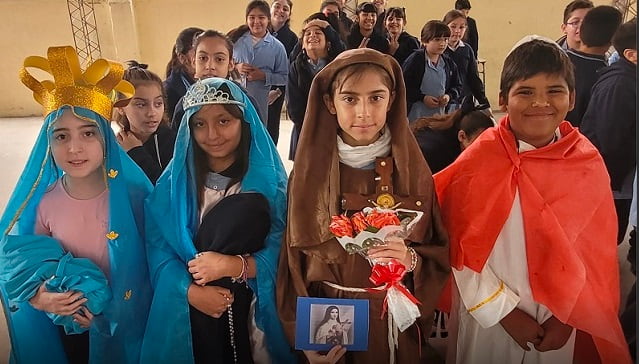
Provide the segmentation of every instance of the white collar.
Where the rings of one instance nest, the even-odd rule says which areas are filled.
[[[518,152],[521,153],[538,149],[538,148],[528,143],[521,140],[517,140],[518,146]],[[545,146],[547,146],[554,143],[560,139],[561,139],[561,134],[559,130],[559,128],[557,128],[554,133],[555,135],[553,139]]]
[[[368,145],[362,146],[351,146],[345,143],[338,133],[337,139],[337,143],[339,158],[341,162],[351,167],[360,169],[373,164],[377,157],[385,157],[389,155],[391,148],[391,133],[387,125],[386,125],[382,134],[376,141]]]

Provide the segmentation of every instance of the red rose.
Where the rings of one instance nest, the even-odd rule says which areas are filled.
[[[349,218],[342,214],[343,215],[331,216],[331,222],[329,226],[329,230],[337,237],[342,237],[346,236],[351,237],[353,236],[353,227],[351,223]]]
[[[378,229],[380,229],[385,226],[394,225],[400,225],[400,221],[396,214],[392,212],[381,212],[377,210],[374,210],[366,216],[366,220],[368,224]]]
[[[358,234],[362,231],[367,230],[365,229],[369,226],[366,220],[366,217],[363,212],[359,211],[351,216],[351,221],[356,234]]]

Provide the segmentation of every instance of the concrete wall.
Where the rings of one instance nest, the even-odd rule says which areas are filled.
[[[188,26],[216,29],[225,32],[244,22],[244,10],[248,0],[231,1],[209,0],[93,0],[103,56],[120,61],[135,59],[150,65],[150,69],[161,75],[170,56],[173,43],[179,31]],[[0,117],[35,115],[40,114],[40,107],[31,99],[31,92],[18,81],[17,73],[25,57],[31,55],[45,55],[48,46],[74,44],[65,0],[2,0],[0,4],[0,44],[2,63],[0,76]],[[547,36],[554,39],[561,35],[559,27],[562,19],[563,8],[568,1],[548,0],[526,1],[488,0],[474,0],[471,15],[477,21],[480,37],[480,48],[479,57],[486,60],[486,80],[487,94],[493,106],[497,106],[498,81],[504,57],[514,43],[524,35],[534,33]],[[424,23],[431,19],[441,19],[446,12],[452,8],[453,0],[426,1],[422,0],[390,0],[389,6],[405,6],[408,16],[408,31],[414,35],[418,35]],[[293,0],[292,29],[298,32],[302,20],[309,14],[318,10],[320,0]],[[595,1],[596,4],[604,4],[610,1]]]

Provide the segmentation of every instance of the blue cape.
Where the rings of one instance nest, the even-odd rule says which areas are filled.
[[[76,258],[70,253],[66,253],[59,242],[51,237],[39,235],[8,235],[3,237],[0,247],[0,281],[4,282],[4,287],[8,300],[14,300],[18,302],[27,302],[35,295],[44,280],[47,291],[56,292],[81,291],[87,300],[85,305],[93,315],[101,314],[112,297],[107,278],[97,265],[87,258]],[[65,316],[52,313],[46,313],[48,317],[52,319],[55,324],[63,326],[67,334],[79,334],[89,330],[76,323],[72,316]]]
[[[202,106],[195,106],[186,109],[178,131],[173,159],[157,182],[154,190],[145,203],[147,245],[154,295],[142,352],[142,362],[193,363],[192,345],[187,290],[193,279],[187,269],[187,262],[193,258],[196,252],[193,241],[199,227],[199,209],[197,197],[193,147],[193,140],[190,134],[189,120]],[[289,363],[296,362],[284,334],[276,309],[275,300],[275,282],[282,235],[285,227],[286,209],[286,173],[277,151],[249,98],[231,81],[218,78],[210,78],[196,83],[190,88],[207,86],[216,89],[224,83],[231,92],[232,99],[243,103],[244,122],[249,124],[251,132],[248,170],[241,182],[241,192],[258,192],[264,195],[269,202],[271,215],[271,228],[265,242],[265,248],[252,256],[256,259],[257,274],[255,279],[249,279],[248,284],[255,294],[257,300],[255,317],[257,326],[265,332],[267,346],[273,363]],[[247,228],[250,228],[250,221],[246,221]]]
[[[54,122],[61,116],[63,111],[71,109],[78,117],[96,123],[104,139],[105,157],[105,176],[109,193],[109,232],[113,232],[107,242],[109,251],[110,269],[109,285],[113,296],[101,315],[95,317],[90,328],[90,363],[137,363],[152,293],[149,280],[141,224],[143,220],[143,199],[149,194],[152,187],[147,177],[119,146],[108,122],[97,113],[84,108],[64,106],[47,115],[23,172],[0,220],[0,232],[4,235],[33,235],[38,204],[46,191],[63,173],[55,164],[49,150],[49,140]],[[19,363],[67,363],[61,344],[58,330],[44,312],[35,310],[29,303],[8,300],[6,282],[0,282],[0,289],[12,346],[11,361]]]

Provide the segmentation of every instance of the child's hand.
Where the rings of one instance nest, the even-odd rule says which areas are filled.
[[[229,256],[215,252],[208,251],[197,254],[197,257],[188,262],[188,270],[192,275],[194,282],[195,283],[202,286],[212,281],[228,276],[229,266],[229,262],[228,258],[237,258],[233,256]]]
[[[530,351],[528,344],[529,342],[536,346],[541,342],[544,336],[544,329],[530,316],[523,311],[517,308],[516,308],[499,322],[506,331],[517,343],[524,351]]]
[[[42,311],[64,316],[69,316],[75,314],[83,304],[87,302],[87,299],[83,297],[83,293],[79,291],[72,291],[61,293],[47,291],[45,286],[43,283],[37,291],[36,295],[29,300],[30,304],[35,308]]]
[[[240,74],[242,74],[246,75],[252,71],[254,67],[250,64],[246,63],[236,63],[235,68]]]
[[[411,256],[404,239],[395,236],[386,238],[385,243],[387,244],[371,247],[368,251],[368,257],[372,259],[376,263],[384,264],[388,263],[391,259],[395,259],[399,261],[408,269],[411,265]]]
[[[94,316],[85,306],[81,307],[79,311],[73,314],[74,321],[77,322],[80,326],[84,328],[88,328],[90,325]]]
[[[438,98],[439,106],[442,107],[446,106],[449,102],[450,100],[450,96],[446,94],[444,94]]]
[[[121,130],[117,135],[117,141],[126,152],[136,147],[144,145],[133,133],[129,131]]]
[[[544,330],[544,335],[540,343],[535,345],[535,348],[539,351],[543,352],[551,350],[556,350],[563,347],[569,339],[573,329],[572,327],[561,322],[553,316],[552,316],[541,325]]]
[[[347,349],[339,345],[336,345],[330,349],[326,355],[319,354],[319,352],[315,351],[311,351],[305,350],[303,351],[308,360],[310,364],[334,364],[346,353]]]
[[[247,79],[248,81],[265,80],[266,78],[266,74],[260,69],[256,67],[252,67],[252,70],[247,73]]]
[[[364,37],[361,42],[358,48],[367,48],[368,43],[370,39],[371,38],[365,37]]]
[[[389,41],[389,49],[388,54],[393,55],[394,55],[398,48],[399,48],[399,44],[398,39],[400,34],[395,34],[397,35],[391,35]]]
[[[425,95],[423,101],[424,103],[427,107],[432,108],[438,108],[439,106],[439,98],[437,98],[433,96]]]
[[[187,295],[189,303],[199,311],[214,318],[218,318],[230,307],[234,300],[233,294],[228,289],[217,286],[198,286],[194,284],[191,284],[188,289]]]

